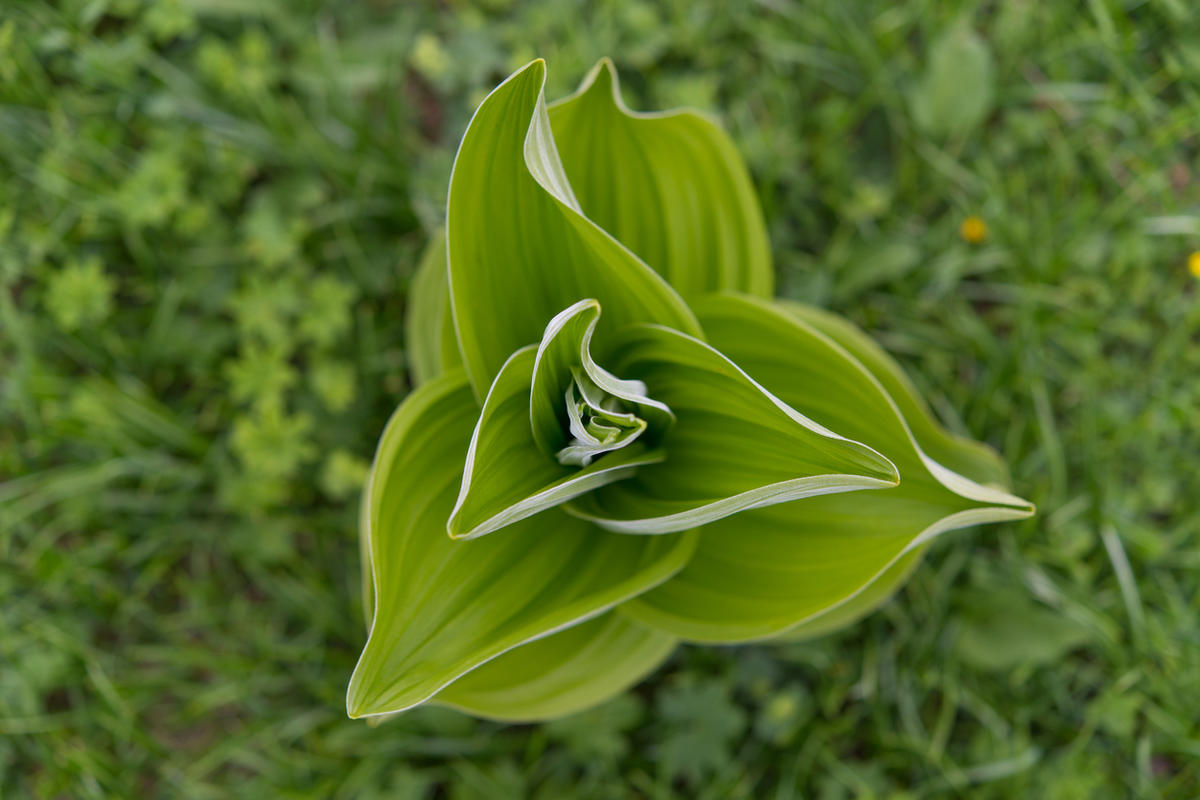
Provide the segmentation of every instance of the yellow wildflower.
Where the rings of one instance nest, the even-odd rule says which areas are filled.
[[[972,215],[963,220],[960,226],[959,232],[962,239],[971,244],[979,244],[986,240],[988,235],[988,227],[985,221],[979,216]]]

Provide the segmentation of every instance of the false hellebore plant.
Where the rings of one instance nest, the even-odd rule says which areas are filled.
[[[694,112],[632,113],[622,104],[612,63],[597,64],[577,93],[548,107],[543,97],[545,63],[538,59],[513,74],[484,100],[465,132],[451,176],[445,236],[427,252],[413,284],[407,335],[416,386],[384,429],[365,491],[361,525],[369,637],[348,688],[348,712],[353,717],[389,715],[430,701],[498,720],[540,720],[576,711],[623,691],[658,666],[678,642],[723,643],[814,635],[857,620],[897,590],[934,536],[957,527],[1029,516],[1032,505],[1003,491],[1007,469],[990,449],[942,430],[897,365],[864,334],[836,315],[772,297],[772,268],[763,220],[745,168],[728,137],[707,118]]]

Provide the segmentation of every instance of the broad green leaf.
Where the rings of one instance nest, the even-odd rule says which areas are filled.
[[[800,412],[890,456],[900,473],[900,485],[861,497],[851,495],[815,497],[714,522],[703,529],[695,557],[673,580],[626,604],[623,613],[689,640],[734,641],[770,636],[800,625],[819,631],[821,614],[830,613],[850,618],[883,601],[907,575],[907,566],[896,566],[940,533],[969,525],[1028,517],[1033,506],[995,488],[982,486],[942,466],[923,453],[900,412],[878,380],[847,351],[825,335],[765,301],[729,295],[715,295],[696,305],[712,341],[764,386]]]
[[[518,348],[539,341],[545,326],[556,313],[582,298],[595,297],[606,308],[602,328],[615,329],[634,322],[658,322],[699,336],[700,328],[691,312],[668,282],[582,213],[563,170],[552,134],[543,94],[545,65],[538,59],[512,75],[485,99],[468,126],[455,161],[449,191],[447,229],[452,310],[463,361],[475,392],[481,397],[504,362]]]
[[[648,113],[630,112],[621,99],[617,73],[611,61],[605,58],[593,68],[574,95],[549,105],[549,116],[563,165],[583,212],[663,275],[687,299],[716,290],[734,290],[764,297],[772,296],[774,280],[768,239],[758,200],[741,158],[729,136],[707,116],[688,110]]]
[[[914,87],[911,97],[912,110],[916,123],[929,134],[942,137],[966,134],[983,120],[991,110],[994,90],[994,64],[989,46],[968,27],[960,24],[946,31],[932,43],[926,68],[920,82]]]
[[[958,631],[954,643],[954,652],[964,662],[979,670],[1008,671],[1022,665],[1043,665],[1053,663],[1070,651],[1088,643],[1094,636],[1081,622],[1033,601],[1027,593],[1013,588],[989,588],[972,592],[961,599],[962,613],[958,615]]]
[[[665,533],[695,527],[743,510],[820,494],[889,487],[898,479],[893,464],[870,447],[845,438],[817,424],[758,384],[722,353],[685,334],[655,325],[638,325],[621,333],[614,354],[613,372],[645,383],[651,396],[669,406],[677,421],[664,441],[666,460],[643,467],[630,479],[603,487],[568,504],[567,510],[609,529],[630,533]]]
[[[878,380],[896,405],[922,449],[937,462],[979,483],[1005,488],[1009,486],[1009,475],[1005,463],[993,449],[983,443],[952,434],[939,424],[912,382],[885,350],[860,329],[845,319],[825,310],[792,301],[777,300],[777,307],[823,333],[847,351]]]
[[[424,702],[461,675],[517,646],[591,618],[668,578],[685,563],[694,546],[694,537],[632,537],[611,535],[555,509],[511,526],[504,535],[463,542],[450,539],[444,530],[461,478],[462,454],[466,452],[477,407],[465,375],[457,370],[430,381],[409,394],[384,431],[368,483],[365,518],[374,598],[370,635],[350,683],[346,704],[351,717],[374,716],[403,710]]]
[[[367,522],[369,511],[368,495],[365,490],[360,498],[358,519],[359,527],[359,544],[361,591],[362,606],[367,628],[369,630],[373,619],[374,607],[374,587],[371,579],[369,541],[367,535]]]
[[[884,383],[851,352],[821,330],[796,315],[796,305],[728,294],[713,295],[696,304],[698,314],[720,328],[720,335],[712,340],[760,383],[808,416],[888,455],[898,465],[903,483],[915,480],[939,485],[963,497],[981,502],[1031,510],[1031,504],[992,485],[983,485],[952,470],[927,454],[905,412],[912,408],[923,435],[980,472],[985,463],[975,455],[988,452],[984,447],[965,448],[960,440],[940,430],[899,368],[878,350],[873,354],[895,370],[886,380],[902,389],[905,405],[899,406]],[[860,352],[872,353],[858,341]],[[881,362],[876,368],[887,374]]]
[[[535,359],[535,348],[531,346],[519,350],[505,363],[488,393],[468,447],[460,492],[445,528],[454,539],[471,539],[492,532],[562,503],[597,487],[632,476],[638,466],[662,460],[663,453],[649,450],[641,442],[634,442],[583,468],[564,465],[541,451],[534,442],[529,425],[530,389]]]
[[[601,315],[600,304],[592,298],[578,302],[556,315],[547,326],[537,352],[531,389],[530,418],[535,439],[544,453],[554,456],[571,440],[568,433],[573,426],[572,404],[565,399],[575,386],[580,401],[596,409],[600,402],[588,402],[590,395],[599,392],[617,399],[649,427],[655,437],[661,437],[674,421],[674,416],[666,406],[645,396],[646,388],[641,382],[621,380],[599,366],[591,355],[591,342]]]
[[[1028,517],[1028,512],[1004,507],[984,507],[946,493],[934,498],[921,497],[903,482],[897,488],[870,493],[869,501],[854,494],[825,495],[751,511],[714,522],[699,530],[700,541],[689,564],[673,579],[626,603],[620,610],[639,622],[674,634],[687,641],[725,643],[772,637],[803,624],[820,625],[821,614],[836,613],[841,605],[853,603],[860,593],[874,592],[873,601],[882,602],[906,574],[903,567],[888,576],[895,584],[884,583],[884,573],[906,556],[945,531],[976,524]]]
[[[433,701],[482,717],[506,721],[529,721],[550,719],[581,711],[627,689],[658,667],[670,654],[676,643],[674,637],[633,622],[612,611],[601,616],[514,649],[479,667],[442,690]]]
[[[783,634],[772,638],[776,641],[797,641],[817,637],[846,627],[863,618],[884,604],[898,591],[918,565],[928,545],[914,546],[849,599],[806,621],[787,629]]]
[[[436,232],[423,252],[410,286],[406,310],[405,331],[413,384],[418,385],[452,368],[461,366],[450,308],[445,231]]]

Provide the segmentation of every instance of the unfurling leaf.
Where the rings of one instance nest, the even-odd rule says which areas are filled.
[[[598,490],[569,505],[567,510],[611,530],[635,533],[664,533],[695,528],[742,510],[823,494],[893,486],[897,479],[895,468],[885,457],[860,443],[847,440],[801,414],[763,388],[716,349],[683,333],[656,326],[635,326],[620,340],[618,370],[642,381],[673,410],[678,420],[662,444],[666,459],[642,469],[628,481]]]
[[[896,364],[862,332],[828,312],[770,298],[771,268],[760,211],[746,173],[727,136],[712,121],[690,112],[634,114],[622,106],[612,63],[599,63],[575,95],[547,108],[542,93],[545,65],[535,60],[487,96],[465,133],[451,179],[446,233],[435,238],[414,276],[406,332],[416,386],[384,430],[365,491],[360,523],[369,636],[347,693],[350,716],[386,716],[429,701],[500,720],[544,720],[588,708],[624,690],[661,664],[677,641],[720,642],[813,636],[853,622],[893,595],[935,536],[967,525],[1028,517],[1033,507],[1006,491],[1007,470],[992,450],[944,431]]]
[[[632,476],[637,466],[661,460],[662,455],[638,445],[621,448],[620,452],[582,468],[575,468],[555,458],[547,458],[534,442],[529,425],[530,392],[535,356],[533,348],[524,348],[513,355],[502,368],[485,400],[478,424],[468,446],[460,494],[448,522],[448,531],[453,538],[473,538],[494,531],[606,484]]]

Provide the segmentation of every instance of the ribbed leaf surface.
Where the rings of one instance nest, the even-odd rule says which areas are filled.
[[[606,484],[633,476],[636,466],[662,460],[663,453],[649,450],[641,442],[635,442],[584,468],[566,466],[541,451],[534,442],[529,423],[530,389],[535,357],[534,347],[518,350],[506,363],[490,389],[468,447],[460,492],[447,524],[447,530],[454,539],[470,539],[498,530]]]
[[[476,394],[482,396],[503,363],[519,347],[538,342],[550,318],[579,299],[596,298],[605,306],[604,326],[614,329],[633,322],[656,322],[699,335],[696,319],[675,290],[657,273],[582,213],[562,168],[549,123],[543,93],[545,66],[539,59],[513,75],[487,97],[468,126],[455,161],[449,190],[447,232],[452,309],[462,356]]]
[[[440,376],[414,391],[402,404],[384,431],[366,490],[365,530],[374,591],[374,609],[367,643],[351,680],[347,701],[349,715],[356,717],[400,711],[425,701],[466,672],[518,646],[594,616],[668,578],[685,563],[695,545],[692,537],[626,537],[606,535],[591,525],[555,510],[509,527],[503,534],[460,543],[447,537],[445,527],[459,485],[476,405],[463,372]]]
[[[605,58],[589,74],[576,94],[550,106],[550,120],[566,174],[585,213],[659,272],[687,299],[717,290],[734,290],[768,298],[773,294],[774,278],[765,224],[748,174],[729,136],[708,117],[691,110],[649,113],[632,113],[621,100],[617,74],[611,62]]]
[[[623,333],[616,348],[615,372],[644,382],[650,394],[671,408],[677,419],[664,443],[666,460],[642,468],[629,480],[606,486],[569,504],[569,511],[612,530],[630,533],[666,533],[700,526],[743,510],[822,494],[888,487],[898,480],[894,465],[877,451],[825,429],[765,389],[719,351],[687,335],[659,326],[638,326]]]
[[[826,311],[771,298],[772,274],[765,229],[749,178],[728,137],[707,118],[689,111],[639,115],[624,108],[611,62],[598,63],[578,92],[547,110],[540,59],[517,71],[485,99],[464,135],[451,178],[446,235],[434,237],[412,280],[406,334],[415,388],[383,432],[361,507],[360,535],[369,636],[347,694],[350,715],[383,717],[429,701],[498,720],[531,721],[573,713],[620,692],[658,666],[678,640],[719,643],[811,637],[850,624],[893,596],[937,535],[969,525],[1026,518],[1034,508],[1008,492],[1006,466],[990,448],[945,431],[895,362],[863,332]]]
[[[695,305],[711,339],[764,385],[802,412],[890,455],[900,472],[900,485],[867,494],[815,497],[716,521],[702,529],[696,554],[685,569],[671,581],[626,604],[624,613],[689,640],[725,642],[766,637],[803,624],[819,625],[822,613],[837,613],[842,604],[855,604],[855,613],[866,613],[865,600],[883,601],[899,583],[907,569],[892,568],[941,532],[975,524],[1028,517],[1031,505],[996,488],[981,485],[938,464],[922,451],[900,410],[877,379],[845,349],[819,331],[765,302],[737,296],[713,296]]]
[[[432,237],[421,258],[409,288],[409,301],[405,323],[406,349],[414,383],[419,385],[448,370],[463,366],[457,344],[450,304],[445,231],[439,231]]]
[[[441,692],[436,699],[436,703],[460,709],[478,716],[507,721],[521,722],[562,716],[592,706],[597,700],[623,691],[659,666],[675,647],[676,639],[669,635],[640,625],[613,612],[601,616],[508,652],[467,674]]]

